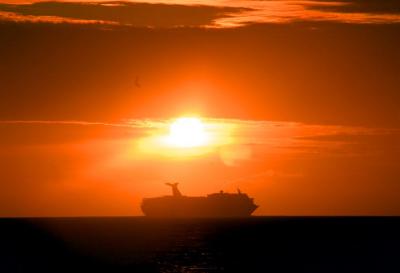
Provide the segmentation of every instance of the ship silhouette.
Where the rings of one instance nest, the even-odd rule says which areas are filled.
[[[201,196],[195,197],[182,195],[178,188],[178,183],[165,183],[172,188],[172,195],[152,198],[144,198],[141,205],[141,209],[146,216],[155,217],[175,217],[179,218],[196,217],[248,217],[259,207],[254,202],[253,198],[250,198],[247,194],[243,193],[238,189],[238,193],[225,193],[221,191],[218,193],[213,193],[206,196]]]

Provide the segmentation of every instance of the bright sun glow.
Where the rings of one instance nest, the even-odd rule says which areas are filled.
[[[169,144],[174,146],[181,147],[196,147],[201,146],[206,144],[207,140],[207,134],[206,134],[203,122],[198,118],[192,117],[184,117],[176,119],[170,126],[168,138],[167,140]]]

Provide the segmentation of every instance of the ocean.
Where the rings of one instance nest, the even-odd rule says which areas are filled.
[[[73,272],[166,272],[275,272],[308,273],[319,272],[323,273],[336,272],[340,273],[371,272],[400,272],[400,218],[394,217],[254,217],[239,219],[150,219],[143,217],[90,217],[86,218],[0,218],[0,272],[50,272],[54,273]]]

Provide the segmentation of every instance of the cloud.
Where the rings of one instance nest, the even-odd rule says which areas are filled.
[[[302,21],[325,21],[360,24],[371,23],[400,23],[400,17],[399,4],[394,1],[383,2],[374,0],[366,1],[271,1],[249,0],[213,1],[203,1],[193,0],[185,1],[177,0],[173,1],[155,0],[136,2],[111,1],[99,2],[39,2],[27,4],[0,4],[0,20],[8,20],[18,22],[38,22],[84,24],[103,24],[136,27],[153,27],[160,28],[183,27],[205,27],[226,28],[243,26],[251,24],[280,23],[286,23]]]
[[[223,7],[199,5],[185,5],[123,2],[81,2],[77,3],[65,2],[38,2],[36,3],[15,5],[9,4],[0,4],[0,16],[3,20],[40,22],[59,23],[86,23],[90,24],[94,23],[115,25],[137,27],[160,27],[164,28],[179,27],[204,27],[213,25],[215,20],[222,17],[228,17],[235,13],[247,9],[242,7]]]
[[[117,123],[97,122],[58,120],[4,120],[0,122],[0,146],[7,147],[13,146],[14,147],[23,146],[23,147],[35,145],[49,145],[69,143],[77,143],[85,141],[94,141],[102,139],[115,140],[127,138],[135,138],[141,135],[144,126],[139,126],[132,123]]]
[[[223,118],[203,118],[205,128],[211,139],[210,146],[206,149],[206,153],[216,152],[223,163],[227,166],[235,166],[249,160],[253,160],[260,157],[287,154],[298,156],[305,154],[319,154],[323,156],[349,156],[381,153],[398,153],[400,149],[400,129],[373,128],[350,126],[322,125],[314,125],[295,122],[277,122],[273,121],[229,119]],[[6,120],[0,121],[0,145],[4,147],[8,146],[45,145],[86,142],[101,140],[119,141],[142,140],[167,134],[171,119],[128,119],[118,122],[100,122],[57,120]],[[153,154],[162,153],[166,151],[163,147],[153,147],[151,150]]]
[[[132,125],[127,123],[126,124],[120,123],[114,123],[96,122],[65,120],[66,121],[60,120],[0,120],[0,124],[2,125],[13,124],[30,125],[28,124],[47,125],[102,125],[107,126],[128,127],[132,127]]]
[[[327,143],[337,143],[341,148],[342,153],[345,153],[351,155],[375,155],[379,154],[388,156],[393,155],[400,154],[400,129],[372,129],[354,134],[339,132],[331,134],[312,136],[302,138],[298,138],[308,141],[314,141],[320,143],[326,142]]]
[[[322,21],[359,24],[372,23],[400,23],[400,12],[396,9],[391,9],[391,13],[381,12],[378,10],[364,8],[352,10],[354,3],[350,2],[336,1],[231,1],[233,6],[244,6],[250,9],[241,12],[230,17],[218,19],[215,24],[222,26],[229,27],[241,26],[251,24],[280,23],[287,23],[305,21],[317,22]],[[362,6],[364,4],[360,2],[358,4]]]
[[[65,24],[81,24],[88,25],[92,24],[101,25],[117,25],[117,23],[111,21],[99,20],[78,19],[68,18],[57,16],[46,16],[24,15],[14,12],[0,11],[0,21],[10,21],[20,23],[42,23]]]
[[[398,0],[387,0],[383,1],[377,0],[350,0],[352,1],[332,2],[338,4],[326,5],[316,5],[312,2],[307,5],[309,9],[319,10],[329,12],[352,13],[364,13],[373,14],[400,15],[400,6]]]

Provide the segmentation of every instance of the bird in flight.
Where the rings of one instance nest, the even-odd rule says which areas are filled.
[[[138,75],[137,77],[136,75],[135,81],[136,82],[134,82],[136,87],[140,88],[141,86],[139,79]]]

